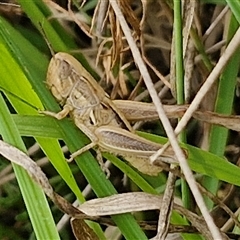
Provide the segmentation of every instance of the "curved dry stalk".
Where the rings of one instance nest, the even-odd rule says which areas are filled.
[[[77,208],[55,192],[49,182],[46,176],[42,171],[40,167],[29,157],[25,153],[14,147],[0,140],[0,154],[10,161],[24,168],[27,172],[33,181],[39,185],[45,193],[61,211],[69,215],[74,219],[78,219],[78,226],[72,226],[74,234],[81,228],[80,234],[76,234],[82,236],[82,238],[76,238],[79,239],[86,239],[90,237],[89,239],[98,239],[96,235],[92,229],[85,223],[83,219],[88,219],[95,220],[99,218],[92,218],[83,213]]]
[[[24,153],[18,149],[0,140],[0,154],[12,162],[24,168],[32,179],[40,186],[45,193],[57,206],[60,210],[77,219],[88,219],[95,220],[99,219],[99,216],[117,214],[135,211],[139,211],[160,209],[163,200],[162,197],[145,193],[130,193],[114,195],[109,197],[91,200],[83,204],[78,208],[75,207],[55,192],[51,186],[47,178],[38,165]],[[181,214],[187,217],[192,224],[194,226],[208,239],[213,239],[209,231],[207,230],[206,225],[202,218],[178,205],[174,203],[173,208]],[[82,220],[81,223],[81,227],[86,227],[87,231],[84,233],[90,234],[90,230]],[[106,220],[102,219],[104,224]],[[221,235],[223,239],[225,235]]]
[[[74,207],[68,202],[66,200],[56,193],[55,193],[46,176],[42,171],[40,167],[29,157],[23,152],[16,148],[0,140],[0,154],[10,161],[24,168],[32,179],[42,188],[45,193],[62,211],[67,213],[68,214],[73,217],[77,215],[82,214],[78,209]]]
[[[133,193],[126,193],[115,195],[108,197],[101,198],[90,200],[80,205],[79,208],[81,211],[90,216],[103,216],[108,215],[119,214],[129,212],[133,212],[151,210],[156,210],[160,209],[162,204],[163,204],[163,200],[162,196],[155,195],[141,192],[137,192]],[[212,237],[203,218],[195,214],[181,206],[173,202],[173,209],[187,218],[198,230],[206,239],[212,240],[217,238]],[[224,234],[219,232],[220,237],[216,239],[227,239]]]

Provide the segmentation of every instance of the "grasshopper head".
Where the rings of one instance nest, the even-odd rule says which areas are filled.
[[[46,81],[48,87],[51,91],[53,95],[57,100],[59,103],[64,104],[70,93],[74,84],[74,81],[72,77],[72,66],[68,60],[68,59],[63,56],[62,53],[56,53],[52,58],[49,65],[47,74]]]

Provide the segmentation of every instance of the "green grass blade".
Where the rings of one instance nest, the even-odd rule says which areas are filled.
[[[58,105],[49,92],[44,84],[48,61],[45,56],[36,50],[32,45],[10,26],[7,22],[0,18],[0,34],[8,48],[10,48],[14,57],[18,62],[25,74],[33,89],[44,106],[48,109],[58,111],[59,109]],[[102,197],[117,193],[110,181],[107,180],[105,174],[104,174],[96,161],[89,152],[82,155],[83,156],[77,158],[77,164],[97,195]],[[56,121],[57,126],[56,128],[60,127],[60,133],[62,136],[70,151],[73,152],[81,148],[84,144],[89,143],[87,139],[81,132],[77,130],[73,123],[66,120]],[[146,237],[134,218],[131,214],[120,214],[112,217],[122,232],[126,239],[136,239],[137,236],[142,239],[146,239]],[[41,68],[38,67],[36,61],[33,59],[38,59],[38,66],[41,61]],[[11,85],[8,91],[11,92]],[[61,173],[62,177],[66,173]],[[14,84],[14,80],[12,79],[12,84]]]
[[[240,1],[230,0],[226,0],[227,3],[232,12],[237,20],[240,25]]]
[[[187,151],[188,155],[188,159],[191,169],[199,173],[210,176],[218,178],[218,179],[235,185],[240,186],[240,181],[238,177],[240,174],[240,168],[235,165],[230,163],[223,157],[208,152],[192,146],[187,144],[180,145]],[[57,120],[47,117],[37,116],[17,115],[13,115],[13,118],[16,124],[19,129],[22,136],[29,136],[27,135],[42,137],[42,138],[47,137],[53,138],[60,137],[60,134],[55,131],[54,130],[51,136],[51,131],[47,131],[55,126],[55,121]],[[119,160],[110,155],[105,153],[104,156],[111,161],[132,179],[136,179],[133,181],[146,192],[152,192],[152,188],[144,184],[146,183],[141,184],[141,180],[135,180],[138,179],[134,170],[132,173],[131,169]],[[154,135],[148,133],[138,132],[140,136],[142,136],[155,142],[163,144],[167,142],[166,138]],[[40,133],[37,125],[41,125],[45,126]],[[31,129],[31,131],[28,130]]]
[[[192,146],[191,145],[181,144],[181,145],[187,152],[187,159],[191,169],[196,172],[201,173],[205,175],[211,176],[218,179],[235,185],[240,186],[240,181],[239,177],[240,173],[240,168],[233,164],[229,162],[224,158],[211,153]],[[144,137],[150,140],[161,143],[162,144],[166,143],[166,138],[165,138],[150,134],[141,132],[139,135]]]
[[[35,114],[37,113],[35,109],[31,107],[25,103],[29,102],[36,108],[42,108],[42,104],[35,92],[33,90],[27,79],[20,69],[18,65],[10,55],[4,48],[1,48],[2,54],[0,58],[2,58],[3,70],[0,74],[2,78],[0,86],[6,90],[6,95],[14,107],[17,112],[23,114]],[[73,177],[69,167],[65,160],[60,146],[57,140],[54,140],[50,138],[41,139],[36,137],[37,141],[41,146],[43,150],[56,168],[58,172],[60,172],[63,178],[79,199],[83,201],[83,197]],[[40,133],[44,127],[41,122],[37,122],[35,127]],[[7,66],[9,65],[16,70],[7,72]],[[30,126],[25,125],[30,132]],[[52,129],[49,129],[49,132],[52,132]],[[23,98],[25,102],[21,102]],[[56,130],[56,125],[55,127],[51,126]],[[16,78],[19,81],[15,81]],[[9,94],[10,91],[13,94]],[[34,136],[29,134],[28,136]],[[18,96],[18,98],[15,97]]]
[[[45,195],[39,186],[36,185],[26,172],[25,170],[18,166],[13,164],[13,166],[24,200],[35,234],[37,239],[60,239],[50,210]],[[0,132],[4,140],[9,143],[13,145],[26,152],[26,149],[15,124],[11,117],[6,105],[1,94],[0,96],[0,103],[1,107],[0,114]]]

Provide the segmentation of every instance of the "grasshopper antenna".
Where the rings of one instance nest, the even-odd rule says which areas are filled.
[[[40,31],[48,47],[52,57],[54,57],[55,53],[50,42],[48,41],[46,33],[43,28],[43,24],[39,23]]]

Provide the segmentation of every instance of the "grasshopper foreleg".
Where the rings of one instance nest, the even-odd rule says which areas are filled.
[[[41,113],[45,115],[53,117],[59,120],[60,120],[66,117],[72,110],[72,106],[70,105],[64,105],[63,110],[57,113],[49,111],[39,111],[39,113]]]
[[[67,159],[67,162],[72,162],[74,159],[76,157],[87,151],[96,146],[96,143],[92,142],[87,145],[76,151],[71,154],[69,159]]]
[[[70,158],[66,161],[71,162],[75,159],[74,158],[91,149],[92,148],[94,148],[97,144],[95,142],[91,142],[91,143],[83,147],[75,152],[71,154]],[[106,173],[108,179],[110,176],[110,172],[109,170],[105,165],[103,161],[102,155],[100,150],[97,147],[96,150],[97,155],[96,157],[99,163],[102,170]]]

